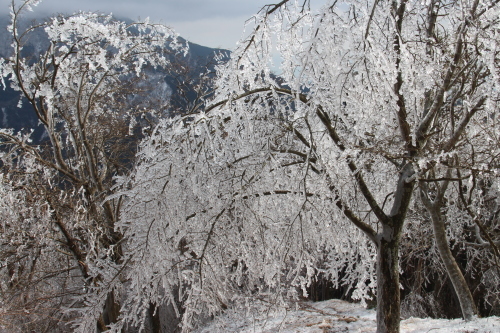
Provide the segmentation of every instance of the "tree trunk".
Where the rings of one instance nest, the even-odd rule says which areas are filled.
[[[443,218],[441,212],[443,205],[444,196],[449,185],[449,181],[445,181],[441,185],[437,187],[436,198],[432,202],[428,195],[429,191],[425,183],[420,184],[420,194],[425,207],[430,215],[433,227],[434,238],[441,258],[445,266],[448,275],[452,283],[461,307],[462,315],[466,321],[472,320],[478,311],[470,291],[464,277],[451,252],[446,235],[446,230]],[[451,177],[451,170],[447,170],[446,177]]]
[[[441,216],[440,205],[432,205],[426,209],[429,211],[433,225],[434,236],[439,253],[444,264],[449,277],[452,283],[460,304],[463,317],[467,321],[472,320],[477,313],[477,307],[476,307],[471,293],[463,275],[450,250],[448,243],[444,222]]]
[[[382,231],[376,236],[377,254],[377,333],[398,333],[400,328],[400,294],[399,271],[399,247],[404,223],[413,192],[415,182],[414,177],[415,172],[412,163],[407,163],[400,171],[398,182],[394,196],[394,201],[389,216],[379,216],[379,221],[382,226]]]
[[[391,235],[390,239],[382,238],[378,244],[377,263],[377,333],[395,333],[399,332],[400,326],[400,294],[399,271],[399,235]],[[390,227],[384,225],[384,229],[389,229]]]
[[[99,332],[104,332],[108,330],[107,326],[113,323],[117,322],[120,312],[120,308],[119,304],[115,301],[114,292],[112,291],[108,293],[103,310],[101,316],[98,321],[97,326]]]
[[[160,314],[160,310],[154,303],[150,302],[149,309],[149,316],[151,324],[151,333],[160,333],[162,332],[161,327]]]

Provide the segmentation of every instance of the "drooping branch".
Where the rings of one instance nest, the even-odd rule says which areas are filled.
[[[489,245],[493,252],[495,259],[496,264],[500,267],[499,263],[500,253],[500,247],[492,238],[489,233],[484,226],[480,221],[480,216],[473,211],[470,206],[470,200],[466,200],[463,188],[464,188],[463,184],[461,180],[459,180],[459,184],[458,188],[459,192],[459,197],[462,203],[465,210],[475,224],[479,229],[486,239],[487,243],[480,243]],[[457,169],[458,178],[460,179],[460,170]]]
[[[379,220],[384,223],[388,223],[388,217],[379,206],[364,179],[360,171],[354,162],[350,157],[347,157],[347,163],[349,168],[353,174],[360,189],[367,202]],[[236,96],[231,99],[226,99],[208,107],[206,113],[231,101],[239,100],[251,95],[266,92],[274,91],[296,98],[301,102],[309,106],[310,101],[306,95],[301,93],[296,93],[289,89],[272,87],[261,87]],[[346,149],[331,121],[321,105],[316,107],[316,114],[326,128],[330,137],[341,151],[345,151]],[[339,197],[338,199],[337,204],[350,220],[368,234],[370,238],[377,233],[367,225],[361,225],[361,220],[352,213],[345,203],[341,202]],[[302,135],[301,141],[308,142]]]

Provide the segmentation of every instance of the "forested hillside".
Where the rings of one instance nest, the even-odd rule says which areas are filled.
[[[168,117],[170,113],[180,112],[184,109],[189,109],[188,105],[195,100],[196,94],[187,87],[183,82],[196,77],[206,72],[207,68],[213,71],[216,55],[226,59],[230,52],[226,50],[211,48],[191,43],[180,38],[188,47],[186,56],[173,55],[171,60],[177,68],[177,72],[169,71],[162,68],[144,68],[147,72],[147,79],[152,82],[147,93],[142,94],[137,98],[143,100],[152,98],[161,99],[164,115]],[[35,128],[38,130],[31,136],[36,142],[40,142],[43,135],[43,126],[39,126],[37,116],[25,99],[19,104],[22,95],[8,85],[0,89],[0,128],[11,128],[17,131]],[[48,46],[48,40],[41,28],[32,33],[29,39],[23,47],[23,54],[27,57],[38,57]],[[7,29],[9,24],[8,15],[0,17],[0,58],[6,58],[11,50],[12,36]],[[22,25],[27,25],[31,20],[21,20]],[[129,19],[123,19],[128,24],[133,22]]]
[[[206,51],[179,38],[170,28],[148,22],[124,22],[106,15],[87,13],[59,16],[31,25],[20,25],[24,12],[38,1],[15,1],[9,30],[14,46],[0,60],[1,85],[12,88],[3,93],[24,95],[22,114],[30,112],[43,129],[44,141],[34,140],[28,131],[1,130],[0,244],[1,304],[0,323],[6,330],[80,332],[192,332],[218,316],[263,318],[274,309],[293,309],[306,301],[339,298],[375,308],[377,332],[400,332],[402,318],[419,317],[475,319],[500,314],[500,36],[500,0],[417,0],[283,1],[263,7],[251,20],[250,32],[227,57],[219,55],[209,61],[192,59]],[[49,42],[43,47],[29,45],[30,36],[40,41],[40,34]]]

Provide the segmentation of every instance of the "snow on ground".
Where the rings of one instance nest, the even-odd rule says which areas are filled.
[[[243,312],[229,311],[215,320],[208,326],[196,331],[200,333],[232,332],[237,333],[273,333],[277,332],[288,333],[322,333],[345,332],[376,332],[376,315],[375,310],[369,310],[358,304],[354,304],[339,300],[329,300],[321,302],[300,302],[296,310],[278,310],[270,307],[266,313],[247,312],[245,316],[240,315]],[[452,320],[411,318],[401,321],[401,332],[416,333],[442,333],[446,332],[467,333],[491,333],[500,332],[500,317],[487,317],[468,322],[458,319]]]

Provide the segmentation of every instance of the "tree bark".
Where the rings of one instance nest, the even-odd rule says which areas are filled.
[[[429,191],[425,183],[420,183],[420,193],[424,206],[430,215],[433,227],[434,238],[441,258],[445,266],[448,276],[452,283],[461,307],[462,315],[466,321],[471,320],[477,315],[478,311],[469,288],[461,271],[453,256],[449,247],[444,220],[441,213],[441,208],[443,204],[444,197],[450,181],[444,181],[442,184],[437,186],[436,198],[432,201],[428,195]],[[447,178],[451,177],[451,172],[449,169],[446,174]]]
[[[108,293],[103,310],[101,316],[98,321],[97,326],[99,332],[103,332],[107,331],[107,326],[113,323],[117,322],[120,312],[120,308],[119,304],[115,301],[114,292],[112,291]]]
[[[433,205],[427,208],[431,216],[435,241],[441,258],[446,268],[449,277],[452,283],[460,304],[462,315],[466,321],[472,320],[477,314],[477,308],[475,305],[472,295],[461,271],[453,256],[448,244],[444,222],[441,215],[440,209],[440,205]]]
[[[400,326],[400,306],[399,259],[399,236],[390,240],[383,239],[379,242],[377,257],[377,333],[388,333],[399,332]],[[384,229],[389,228],[384,225]]]
[[[394,200],[390,214],[381,220],[382,230],[377,236],[377,333],[398,333],[400,329],[400,294],[399,271],[399,247],[404,224],[414,188],[415,181],[414,176],[415,172],[412,163],[407,163],[400,171],[398,182],[394,196]]]
[[[160,333],[162,332],[161,328],[160,313],[160,309],[154,303],[150,302],[148,313],[150,318],[151,326],[151,333]]]

